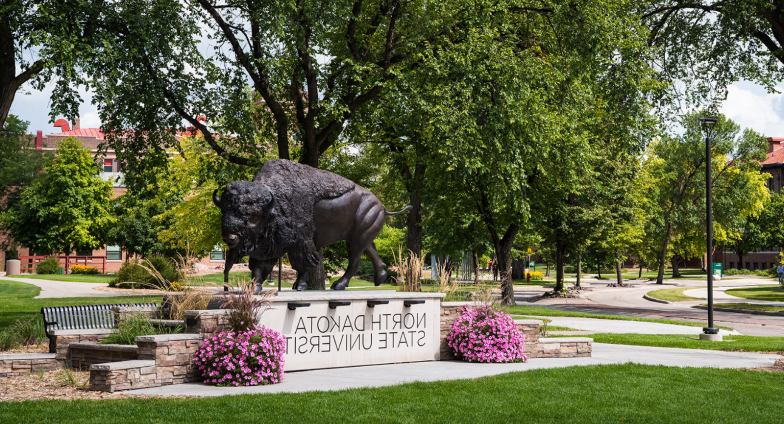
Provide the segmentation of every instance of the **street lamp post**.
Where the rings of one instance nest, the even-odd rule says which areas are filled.
[[[703,335],[700,336],[701,339],[712,340],[721,339],[718,335],[719,329],[714,327],[713,316],[713,262],[712,253],[713,241],[712,232],[713,228],[712,221],[712,185],[711,164],[712,160],[711,149],[711,145],[714,134],[711,130],[713,126],[717,123],[718,119],[714,117],[703,117],[698,120],[706,127],[706,208],[707,240],[707,261],[706,267],[708,272],[707,279],[708,301],[708,327],[703,328]]]

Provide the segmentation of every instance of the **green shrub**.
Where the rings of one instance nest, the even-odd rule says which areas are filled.
[[[24,345],[34,345],[39,343],[46,339],[42,318],[38,315],[37,317],[17,320],[14,323],[0,331],[0,350],[9,350]]]
[[[180,282],[184,280],[184,275],[170,262],[165,257],[155,255],[147,259],[142,263],[135,259],[124,262],[119,270],[117,271],[116,278],[109,283],[110,287],[127,288],[142,288],[161,287],[161,283],[158,278],[145,268],[150,268],[160,273],[161,277],[169,283],[176,282]]]
[[[36,274],[56,274],[60,267],[58,258],[52,257],[48,257],[37,264],[36,269]]]
[[[762,270],[754,270],[738,269],[732,268],[723,270],[723,275],[727,276],[746,275],[769,276],[773,276],[777,275],[775,266],[773,268]]]
[[[117,329],[100,343],[107,344],[135,345],[137,336],[165,334],[173,334],[182,333],[184,329],[181,327],[165,327],[156,325],[146,316],[142,314],[135,314],[129,316],[119,324]]]

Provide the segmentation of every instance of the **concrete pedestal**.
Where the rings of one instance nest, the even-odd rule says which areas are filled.
[[[700,340],[713,341],[721,341],[723,340],[723,336],[719,334],[703,334],[705,333],[698,335],[700,336]]]
[[[8,260],[6,263],[6,275],[19,275],[21,274],[20,270],[20,266],[21,264],[20,260]]]
[[[415,293],[375,290],[362,291],[322,291],[284,292],[277,294],[270,308],[260,317],[259,324],[280,332],[286,339],[285,370],[290,371],[381,364],[440,360],[440,299],[445,294],[437,293]]]

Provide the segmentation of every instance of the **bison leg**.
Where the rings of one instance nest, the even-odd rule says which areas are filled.
[[[349,263],[344,274],[330,286],[332,290],[344,290],[348,287],[350,280],[357,272],[360,264],[362,251],[356,244],[347,242],[348,258]]]
[[[276,261],[275,259],[267,260],[258,260],[251,257],[249,259],[249,267],[251,271],[252,279],[255,283],[256,287],[255,291],[256,295],[260,293],[264,282],[271,272],[275,265]]]
[[[371,261],[373,265],[374,269],[374,282],[375,286],[378,286],[386,281],[387,277],[387,273],[384,268],[386,265],[381,261],[374,243],[373,242],[363,251]]]
[[[362,252],[365,251],[372,245],[373,241],[380,232],[384,223],[385,213],[385,209],[375,197],[371,200],[363,203],[358,209],[357,215],[362,217],[361,221],[357,224],[350,238],[346,241],[348,249],[349,259],[349,265],[344,275],[332,285],[332,290],[344,290],[348,285],[350,280],[355,274],[359,267]],[[380,257],[379,259],[374,247],[372,252],[375,252],[375,260],[372,255],[370,258],[374,265],[376,277],[380,277],[376,261],[381,264]]]

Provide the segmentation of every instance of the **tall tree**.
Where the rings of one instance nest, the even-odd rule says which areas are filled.
[[[686,88],[679,93],[670,90],[669,95],[686,94],[685,101],[693,103],[725,99],[727,86],[741,79],[755,81],[773,92],[777,83],[781,82],[784,68],[784,0],[708,0],[700,1],[678,0],[646,0],[638,3],[638,13],[650,28],[649,43],[657,48],[651,58],[660,71],[659,76],[667,82],[674,83],[673,88]],[[673,98],[668,96],[662,99],[667,103],[672,102]]]
[[[18,207],[4,212],[0,216],[0,224],[7,229],[12,238],[22,245],[40,250],[56,251],[68,254],[75,250],[94,250],[104,244],[107,231],[114,222],[111,211],[112,184],[100,178],[98,166],[89,151],[76,138],[70,137],[58,142],[56,160],[48,159],[43,169],[43,176],[36,179],[23,190]]]
[[[658,142],[652,144],[644,167],[645,175],[656,188],[650,192],[650,212],[653,217],[646,229],[655,241],[659,253],[657,283],[662,283],[667,256],[672,253],[669,245],[676,237],[685,235],[697,228],[704,234],[705,222],[705,135],[700,128],[698,119],[702,112],[695,112],[682,116],[683,133],[666,135]],[[759,213],[768,194],[764,184],[764,179],[759,172],[761,160],[765,157],[766,143],[764,137],[747,128],[741,135],[739,125],[719,114],[719,121],[712,130],[714,135],[711,156],[712,163],[713,211],[714,220],[724,226],[735,220]]]
[[[72,118],[78,116],[79,96],[69,83],[78,83],[83,80],[78,68],[80,61],[101,39],[98,28],[100,20],[100,2],[88,0],[6,0],[0,4],[0,129],[4,125],[16,94],[25,83],[30,82],[35,89],[43,89],[50,81],[56,81],[52,98],[57,110]],[[52,119],[57,111],[52,110]]]

